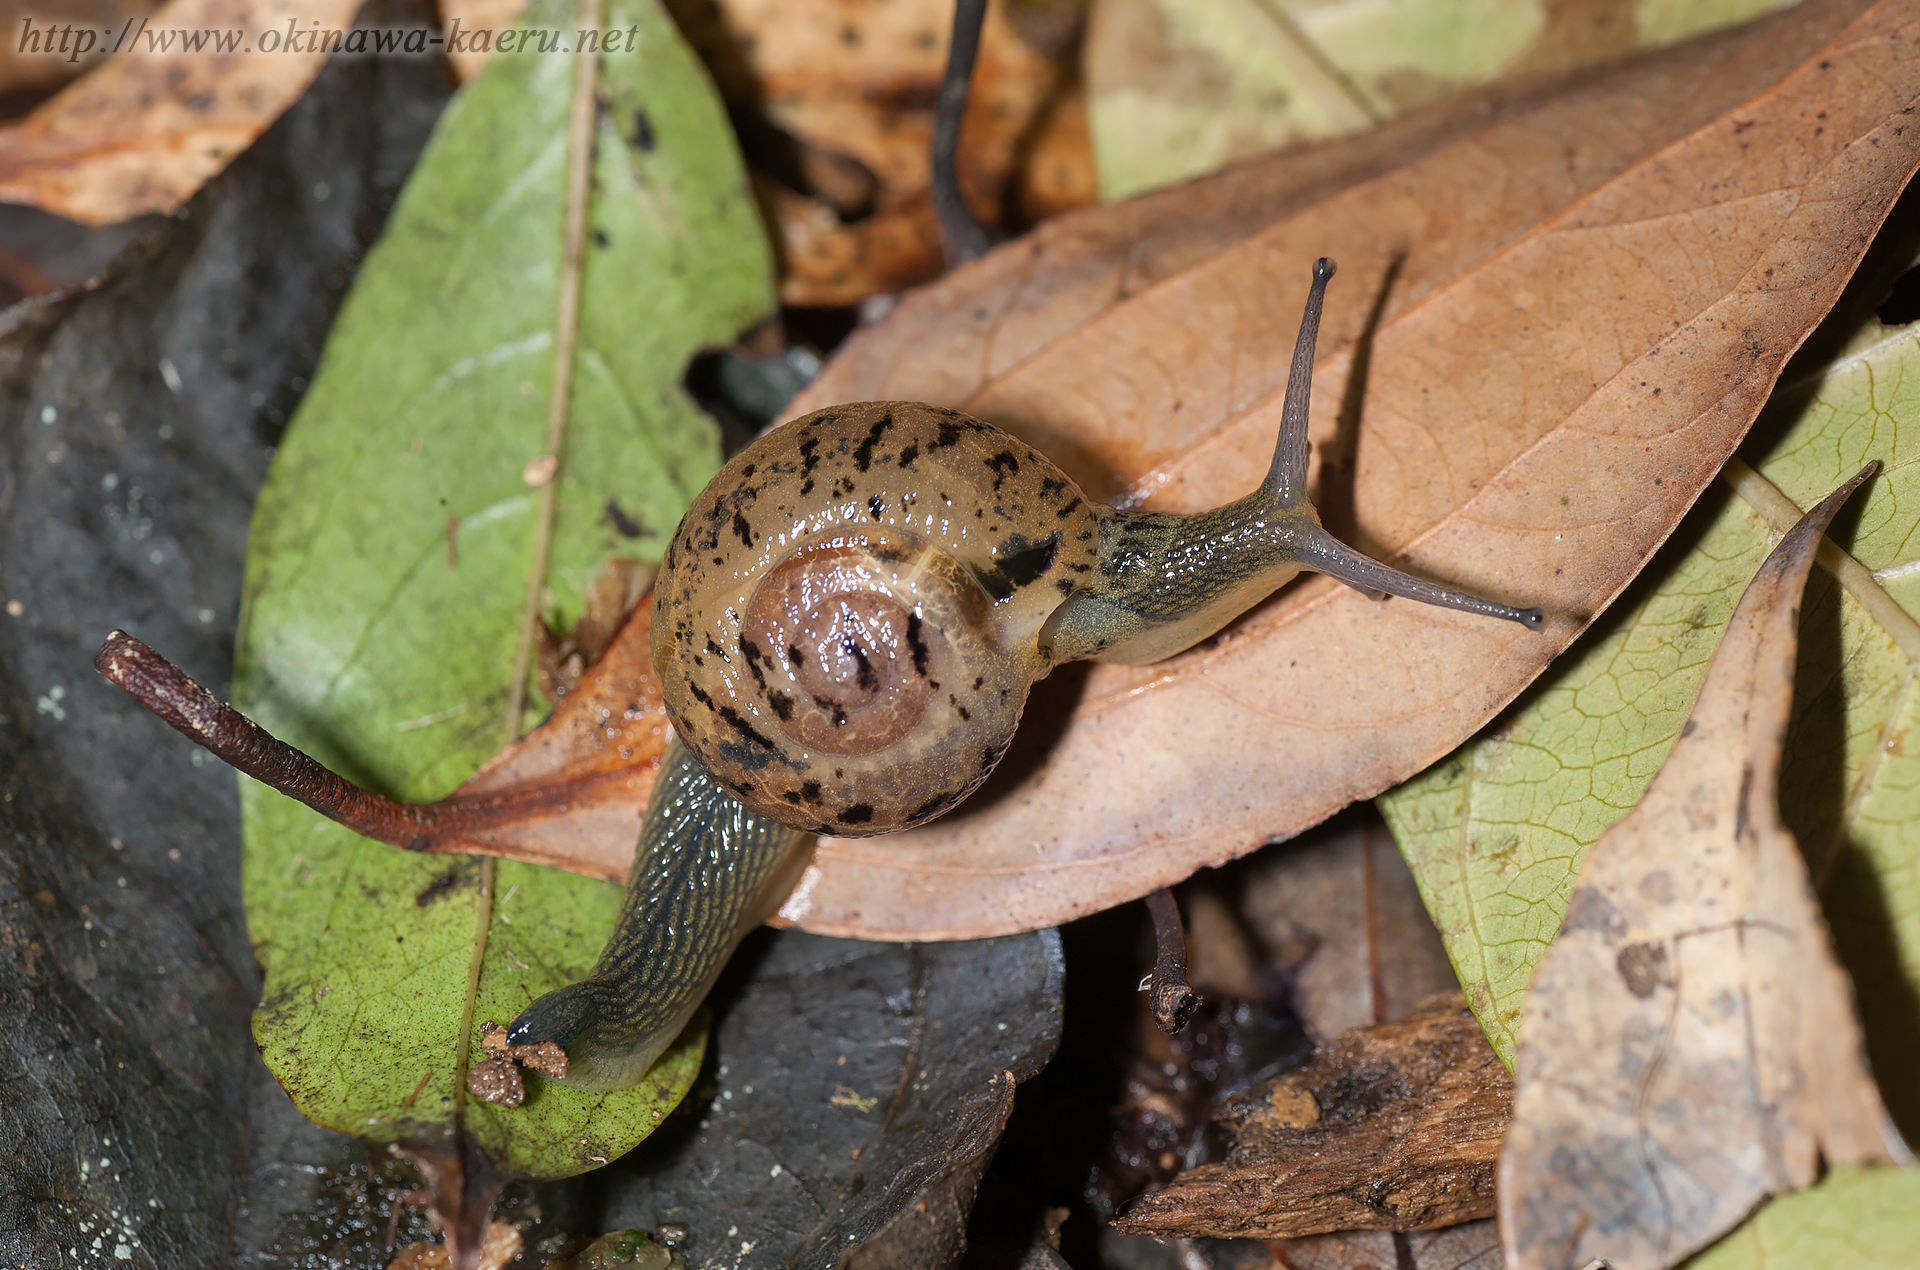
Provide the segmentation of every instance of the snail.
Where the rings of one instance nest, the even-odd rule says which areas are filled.
[[[648,811],[620,922],[592,976],[535,1000],[510,1023],[511,1044],[557,1043],[569,1055],[568,1082],[602,1090],[635,1083],[683,1025],[740,939],[771,915],[803,868],[813,833],[861,837],[912,828],[956,806],[986,778],[1009,747],[1031,685],[1057,665],[1086,658],[1142,665],[1171,656],[1208,637],[1305,569],[1329,574],[1375,598],[1396,595],[1539,628],[1543,616],[1413,578],[1358,553],[1326,533],[1306,495],[1307,415],[1317,328],[1333,261],[1317,260],[1292,362],[1274,460],[1258,490],[1201,515],[1129,514],[1091,501],[1045,456],[992,425],[948,409],[900,401],[831,406],[766,433],[735,457],[696,500],[676,531],[654,585],[653,654],[675,735]]]
[[[767,432],[725,465],[679,524],[655,582],[651,648],[673,730],[644,820],[620,918],[591,976],[536,998],[508,1024],[508,1047],[555,1045],[566,1053],[565,1082],[594,1091],[631,1087],[682,1030],[742,938],[768,918],[800,878],[815,833],[865,837],[914,827],[956,806],[986,779],[1009,746],[1032,684],[1058,665],[1085,658],[1142,665],[1171,656],[1210,636],[1305,569],[1325,573],[1377,599],[1393,595],[1540,628],[1542,613],[1474,597],[1391,569],[1342,544],[1323,529],[1306,494],[1308,403],[1318,325],[1333,261],[1317,260],[1290,369],[1274,458],[1260,487],[1242,499],[1201,514],[1128,513],[1093,502],[1045,456],[995,426],[952,410],[901,401],[833,406]],[[413,846],[427,812],[362,792],[234,712],[132,637],[115,631],[94,664],[176,728],[233,765],[371,837]]]

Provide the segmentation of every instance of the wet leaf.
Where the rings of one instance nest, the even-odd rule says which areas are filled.
[[[1782,7],[1773,0],[1721,0],[1717,3],[1555,4],[1537,0],[1262,3],[1251,0],[1101,0],[1094,7],[1086,48],[1093,127],[1103,192],[1112,199],[1171,184],[1286,145],[1359,131],[1475,86],[1510,78],[1565,72],[1737,23]]]
[[[825,939],[796,932],[756,935],[716,991],[718,1068],[665,1131],[604,1173],[608,1228],[675,1222],[689,1226],[688,1264],[743,1269],[897,1265],[938,1269],[957,1259],[974,1188],[1011,1109],[1013,1085],[1041,1071],[1060,1040],[1062,976],[1059,937],[1054,931],[978,942],[900,946]]]
[[[1513,1126],[1501,1155],[1500,1220],[1509,1264],[1519,1270],[1575,1270],[1597,1257],[1618,1270],[1663,1270],[1739,1223],[1760,1199],[1812,1184],[1822,1159],[1830,1166],[1910,1160],[1871,1080],[1846,974],[1833,956],[1804,860],[1778,814],[1778,779],[1792,699],[1802,593],[1825,527],[1871,467],[1833,493],[1788,532],[1751,581],[1722,638],[1687,724],[1644,796],[1592,849],[1553,944],[1539,964],[1522,1020]]]
[[[727,342],[771,306],[768,258],[721,111],[697,63],[649,0],[609,5],[606,28],[639,31],[634,45],[600,57],[586,225],[564,442],[557,466],[544,462],[565,262],[569,109],[584,56],[499,55],[448,111],[337,322],[322,365],[279,452],[255,513],[235,699],[279,735],[372,787],[413,800],[442,795],[472,774],[523,721],[509,707],[542,495],[528,480],[549,480],[555,507],[540,617],[564,631],[582,614],[588,584],[610,557],[650,558],[718,461],[715,430],[677,385],[687,360],[702,344]],[[480,1055],[480,1022],[508,1019],[537,994],[586,973],[611,929],[619,888],[523,863],[411,855],[365,840],[250,782],[245,790],[248,920],[267,982],[255,1027],[264,1055],[303,1111],[320,1123],[381,1141],[407,1140],[438,1165],[442,1186],[472,1194],[486,1154],[498,1168],[551,1177],[595,1167],[652,1131],[693,1078],[703,1041],[695,1028],[636,1089],[602,1096],[538,1082],[512,1111],[465,1098],[463,1073]],[[532,7],[526,26],[566,28],[573,10],[559,3]]]
[[[1308,263],[1323,252],[1342,262],[1323,327],[1313,430],[1321,513],[1356,544],[1434,578],[1547,609],[1543,635],[1400,602],[1379,605],[1318,579],[1289,590],[1209,645],[1154,667],[1073,669],[1041,684],[1001,775],[955,815],[896,839],[822,842],[811,886],[785,912],[811,930],[947,938],[1049,924],[1117,902],[1301,828],[1426,766],[1490,718],[1623,589],[1679,521],[1744,434],[1787,356],[1826,311],[1920,156],[1920,134],[1904,121],[1920,89],[1911,8],[1807,4],[1745,32],[1666,52],[1542,102],[1492,97],[1460,113],[1415,117],[1335,148],[1249,166],[1172,191],[1060,219],[902,303],[887,322],[858,334],[789,413],[844,400],[905,397],[972,411],[1053,454],[1093,496],[1169,510],[1196,510],[1245,493],[1267,461]]]
[[[361,0],[357,0],[172,0],[147,17],[129,17],[96,33],[104,46],[111,40],[116,55],[20,120],[0,128],[0,200],[34,205],[84,223],[103,225],[151,212],[171,212],[235,158],[304,91],[327,59],[323,52],[281,48],[287,22],[339,32],[351,27]],[[415,28],[424,53],[427,31]],[[372,32],[360,33],[372,48]],[[76,39],[97,35],[84,29]]]
[[[1773,1200],[1731,1236],[1685,1264],[1689,1270],[1767,1270],[1791,1266],[1845,1266],[1852,1270],[1894,1270],[1911,1262],[1914,1241],[1913,1213],[1920,1208],[1920,1168],[1893,1169],[1838,1168],[1808,1190]]]
[[[1774,540],[1810,502],[1871,458],[1884,465],[1838,536],[1856,561],[1843,584],[1824,564],[1809,583],[1802,665],[1788,752],[1782,812],[1813,863],[1841,953],[1861,994],[1870,1051],[1895,1117],[1909,1132],[1920,1126],[1920,1096],[1905,1077],[1920,1030],[1908,984],[1920,983],[1920,901],[1912,747],[1920,637],[1920,550],[1911,534],[1911,488],[1920,451],[1920,329],[1885,327],[1871,317],[1840,344],[1790,373],[1742,453],[1744,462],[1703,501],[1624,607],[1581,641],[1514,711],[1451,758],[1381,799],[1478,1014],[1499,1052],[1511,1059],[1529,977],[1558,924],[1591,844],[1638,799],[1676,738],[1741,590]]]
[[[249,1089],[258,1067],[246,1022],[258,985],[241,906],[239,813],[233,777],[91,670],[92,648],[117,624],[139,629],[213,684],[228,668],[248,515],[271,445],[316,357],[340,293],[328,278],[349,275],[380,225],[450,86],[433,63],[365,58],[332,64],[278,124],[176,216],[150,229],[97,281],[63,296],[14,306],[0,323],[0,485],[0,712],[0,1038],[7,1075],[0,1129],[0,1261],[10,1265],[223,1266],[245,1241],[235,1204],[256,1197],[276,1168],[249,1152]],[[368,17],[398,26],[417,15],[381,4]],[[323,202],[304,193],[322,180],[335,192]]]

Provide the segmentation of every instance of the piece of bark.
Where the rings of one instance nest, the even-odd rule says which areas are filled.
[[[1230,1099],[1215,1117],[1236,1136],[1226,1160],[1188,1171],[1169,1188],[1143,1197],[1113,1224],[1125,1234],[1277,1238],[1361,1229],[1426,1230],[1488,1216],[1493,1213],[1495,1161],[1510,1118],[1513,1083],[1458,992],[1436,998],[1402,1021],[1352,1030],[1322,1049],[1308,1065]]]
[[[1599,1257],[1616,1270],[1664,1270],[1734,1227],[1763,1199],[1812,1184],[1820,1166],[1909,1161],[1867,1066],[1849,979],[1837,960],[1798,844],[1780,820],[1777,784],[1793,694],[1801,598],[1820,537],[1843,500],[1872,472],[1871,464],[1791,529],[1749,585],[1716,652],[1696,705],[1666,761],[1635,808],[1594,844],[1557,936],[1534,976],[1522,1017],[1514,1127],[1500,1160],[1501,1222],[1508,1266],[1521,1270],[1577,1270]]]

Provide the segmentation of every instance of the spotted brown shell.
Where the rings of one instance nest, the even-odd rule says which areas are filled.
[[[929,820],[959,802],[987,776],[1010,744],[1031,683],[1050,667],[1036,640],[1047,618],[1098,562],[1098,513],[1072,481],[1037,451],[992,426],[958,412],[916,403],[878,402],[830,407],[776,429],[736,456],[700,496],[676,532],[655,587],[653,650],[669,713],[679,737],[712,774],[752,809],[791,826],[849,837],[892,832]]]

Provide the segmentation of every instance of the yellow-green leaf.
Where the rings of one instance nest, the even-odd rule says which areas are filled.
[[[1684,1263],[1684,1270],[1895,1270],[1913,1266],[1915,1255],[1915,1214],[1920,1212],[1920,1167],[1836,1169],[1811,1189],[1771,1200],[1744,1225],[1712,1247]]]

